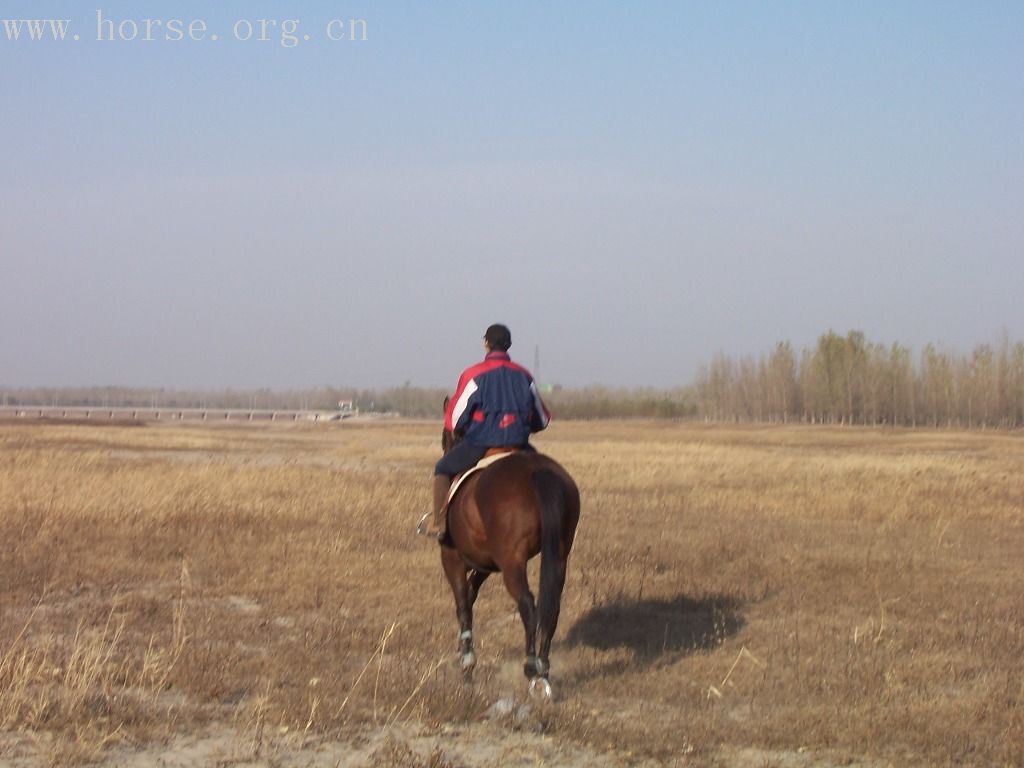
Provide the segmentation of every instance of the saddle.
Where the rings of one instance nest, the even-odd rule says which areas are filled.
[[[508,446],[487,448],[483,458],[480,459],[477,464],[454,477],[448,492],[445,512],[447,516],[447,505],[450,504],[460,486],[468,477],[498,461],[520,451],[520,447]]]
[[[492,447],[487,449],[484,455],[476,465],[461,473],[454,476],[448,490],[444,505],[437,513],[429,512],[419,521],[418,532],[425,533],[427,520],[433,515],[443,521],[443,529],[438,541],[442,544],[451,545],[450,528],[448,524],[449,506],[456,493],[467,478],[476,472],[488,466],[521,450],[519,446],[510,446],[506,447]]]

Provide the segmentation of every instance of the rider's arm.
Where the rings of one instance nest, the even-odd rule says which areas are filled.
[[[472,377],[465,373],[461,376],[455,392],[449,401],[445,416],[445,429],[452,431],[465,428],[469,423],[472,413],[479,401],[478,386]]]
[[[531,432],[537,432],[543,430],[547,426],[550,421],[551,416],[541,398],[535,381],[531,381],[530,386],[530,391],[533,398],[533,407],[531,411],[531,421],[530,426]]]

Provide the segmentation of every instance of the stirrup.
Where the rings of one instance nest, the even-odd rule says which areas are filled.
[[[425,537],[439,541],[443,539],[444,533],[440,529],[432,530],[430,529],[434,514],[428,511],[420,520],[417,526],[416,533]]]

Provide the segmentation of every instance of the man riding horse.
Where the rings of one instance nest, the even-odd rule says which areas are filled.
[[[507,352],[511,345],[511,333],[505,325],[495,324],[488,327],[483,338],[485,357],[483,361],[466,369],[461,375],[456,390],[445,409],[445,429],[462,434],[462,439],[436,463],[434,475],[432,511],[421,520],[418,532],[432,538],[443,538],[445,530],[445,506],[453,477],[475,466],[491,448],[530,450],[529,435],[547,427],[550,417],[531,374],[523,367],[511,361]]]

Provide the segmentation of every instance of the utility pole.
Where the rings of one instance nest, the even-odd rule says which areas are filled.
[[[540,375],[540,358],[539,345],[535,345],[534,363],[533,368],[533,373],[535,380],[538,384],[539,388],[541,380]]]

